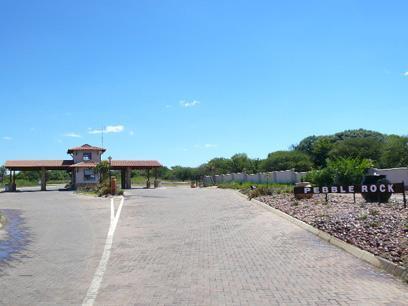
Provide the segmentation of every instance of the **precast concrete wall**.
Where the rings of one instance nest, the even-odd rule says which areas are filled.
[[[386,178],[392,183],[399,183],[404,182],[406,186],[407,184],[408,186],[408,167],[400,167],[402,168],[397,168],[381,169],[373,168],[368,171],[369,174],[374,174],[374,173],[382,175],[386,175]]]
[[[209,186],[214,184],[218,184],[232,182],[250,182],[256,184],[261,183],[265,184],[270,183],[277,183],[294,184],[301,181],[301,179],[307,172],[296,172],[292,170],[287,170],[285,171],[277,171],[262,173],[253,174],[239,173],[235,173],[219,175],[211,176],[206,176],[202,179],[205,186]]]
[[[254,174],[238,173],[210,176],[206,176],[202,179],[205,186],[210,186],[214,184],[217,184],[233,182],[250,182],[256,184],[260,183],[264,184],[271,183],[280,183],[293,184],[301,182],[303,176],[305,176],[307,172],[296,172],[292,170],[288,170],[284,171],[277,171],[260,173]],[[387,179],[394,183],[399,183],[404,182],[408,187],[408,167],[404,167],[400,168],[380,169],[373,168],[368,171],[369,174],[378,173],[376,174],[386,175]]]

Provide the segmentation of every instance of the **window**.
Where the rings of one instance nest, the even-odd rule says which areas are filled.
[[[86,181],[95,180],[95,174],[94,169],[84,169],[84,180]]]
[[[92,160],[92,153],[83,153],[83,161],[88,161]]]

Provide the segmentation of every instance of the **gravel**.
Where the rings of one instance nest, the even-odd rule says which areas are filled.
[[[354,203],[352,194],[330,194],[328,203],[326,203],[324,195],[316,195],[311,199],[296,200],[292,194],[275,194],[271,196],[262,196],[257,199],[292,216],[297,218],[346,242],[350,243],[381,257],[385,258],[404,267],[408,267],[408,208],[404,208],[402,198],[398,195],[393,195],[389,202],[385,204],[373,203],[366,203],[360,194],[356,194],[356,203]]]

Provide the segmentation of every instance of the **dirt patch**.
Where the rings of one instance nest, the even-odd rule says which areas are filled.
[[[262,196],[257,199],[292,216],[305,222],[338,238],[391,261],[405,267],[408,267],[408,209],[403,207],[402,199],[397,196],[393,196],[388,204],[370,203],[366,203],[360,195],[356,195],[356,204],[353,200],[353,196],[349,194],[330,194],[328,204],[326,204],[324,195],[315,195],[312,199],[296,200],[292,194],[278,194],[270,196]]]

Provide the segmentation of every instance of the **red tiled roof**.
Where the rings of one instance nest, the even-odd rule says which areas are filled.
[[[163,166],[157,161],[153,160],[112,160],[111,163],[112,168],[118,167],[118,168],[122,167],[139,168],[155,168]]]
[[[97,163],[93,162],[78,162],[80,163],[73,164],[69,167],[72,168],[95,168],[97,165]]]
[[[73,160],[9,160],[5,162],[5,167],[11,169],[39,169],[43,168],[61,170],[67,169],[73,164]]]
[[[85,144],[79,147],[76,147],[68,149],[67,153],[70,154],[76,151],[100,151],[104,152],[107,150],[104,148],[92,146],[88,144]]]

